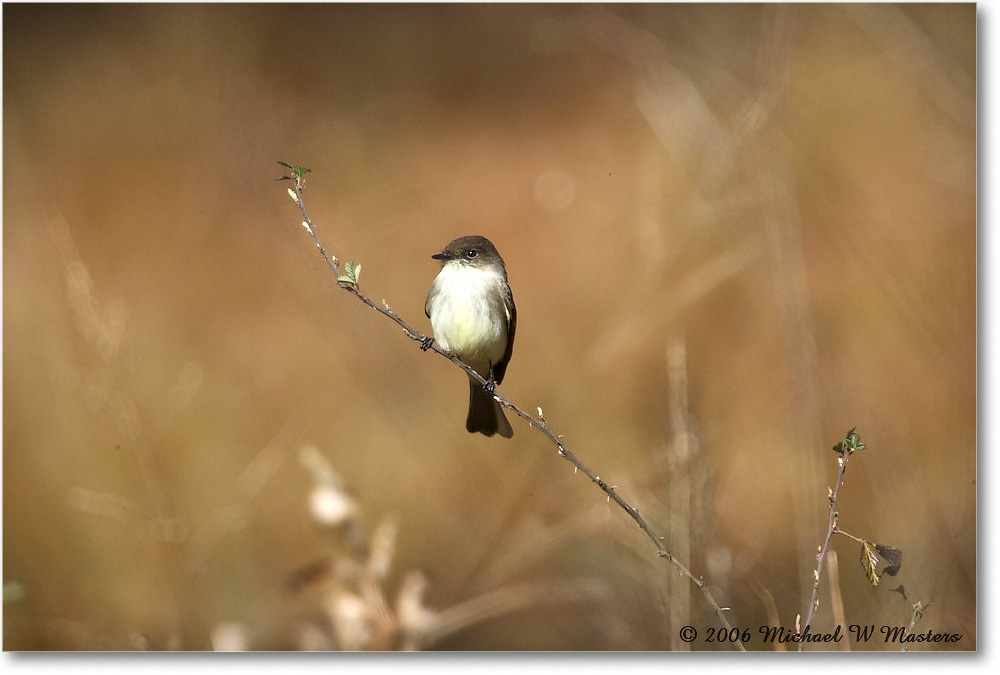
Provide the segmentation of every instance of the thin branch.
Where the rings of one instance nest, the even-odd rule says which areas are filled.
[[[898,586],[895,590],[900,593],[905,601],[911,604],[912,611],[911,620],[906,632],[907,636],[914,632],[916,626],[923,617],[924,613],[933,603],[925,605],[920,601],[911,603],[905,594],[904,586]],[[908,651],[909,642],[904,640],[902,646],[901,651]]]
[[[503,407],[512,411],[546,436],[557,448],[559,455],[568,461],[594,483],[632,519],[656,548],[657,555],[672,565],[701,592],[706,602],[712,609],[727,632],[731,631],[732,627],[724,613],[728,608],[721,607],[710,592],[703,577],[697,577],[680,561],[673,556],[663,545],[664,537],[658,534],[640,514],[638,509],[630,504],[618,494],[614,485],[610,485],[576,457],[550,428],[540,408],[536,417],[526,412],[495,389],[494,397]],[[348,291],[369,307],[391,319],[403,329],[407,337],[421,343],[421,349],[434,351],[460,367],[472,378],[484,385],[486,381],[482,376],[449,351],[442,349],[429,337],[422,334],[409,325],[383,300],[382,304],[377,304],[361,292],[355,274],[341,274],[339,261],[335,255],[328,254],[305,207],[302,192],[306,169],[285,163],[279,163],[293,170],[291,174],[282,178],[293,182],[289,194],[297,204],[303,216],[302,225],[309,233],[327,264],[337,276],[340,287]],[[345,265],[345,272],[352,272],[355,266],[349,261]],[[734,643],[740,651],[746,651],[742,642],[738,640]]]
[[[818,596],[824,558],[826,557],[833,534],[838,532],[846,534],[838,528],[838,516],[836,505],[848,459],[855,449],[864,447],[852,428],[848,433],[846,439],[835,447],[841,456],[838,458],[839,470],[835,486],[829,496],[830,506],[828,526],[826,537],[816,556],[817,564],[813,574],[813,584],[811,597],[805,621],[802,626],[803,630],[807,630],[811,623],[819,604]],[[805,642],[799,641],[799,651],[803,650]]]

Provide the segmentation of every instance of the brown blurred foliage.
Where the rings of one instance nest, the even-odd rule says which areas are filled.
[[[668,534],[667,546],[707,580],[735,626],[792,625],[805,606],[837,460],[830,447],[855,425],[868,447],[852,459],[838,506],[844,529],[904,551],[901,574],[872,589],[853,541],[834,538],[846,622],[907,626],[911,609],[891,585],[930,606],[919,628],[965,634],[961,643],[915,649],[973,649],[976,645],[976,6],[953,5],[700,6],[11,6],[3,6],[3,574],[24,596],[4,607],[4,649],[334,648],[323,585],[289,590],[297,572],[343,552],[308,507],[314,480],[296,458],[305,446],[316,447],[353,497],[365,539],[383,522],[395,522],[392,563],[381,582],[389,605],[415,583],[429,612],[484,598],[478,617],[427,646],[438,649],[728,649],[676,639],[680,625],[716,626],[696,592],[673,575],[632,522],[522,422],[510,442],[465,433],[466,376],[339,290],[301,226],[276,159],[308,166],[307,204],[328,248],[363,265],[361,285],[424,331],[423,296],[438,267],[429,257],[460,234],[486,234],[504,255],[518,308],[517,343],[502,391],[528,410],[540,405],[574,452]],[[835,625],[825,585],[814,631]],[[514,587],[520,600],[502,608],[487,600]]]

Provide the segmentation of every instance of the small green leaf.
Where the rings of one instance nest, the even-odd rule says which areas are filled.
[[[306,173],[312,172],[310,169],[282,161],[278,161],[279,164],[292,170],[295,180],[300,181],[302,180]],[[291,177],[287,177],[285,178],[291,179]]]
[[[865,450],[865,444],[861,442],[860,435],[855,431],[856,427],[849,430],[846,435],[844,440],[832,447],[834,451],[840,454],[850,454],[857,450]]]
[[[861,442],[860,435],[852,431],[848,436],[846,440],[848,444],[852,449],[857,450],[862,450],[865,448],[865,444]]]
[[[278,161],[279,164],[287,168],[291,169],[291,174],[279,177],[277,180],[291,180],[296,187],[301,188],[304,184],[304,180],[305,174],[310,172],[310,169],[293,164],[281,161]]]
[[[348,259],[344,264],[343,274],[338,276],[338,282],[357,286],[361,268],[361,264]]]

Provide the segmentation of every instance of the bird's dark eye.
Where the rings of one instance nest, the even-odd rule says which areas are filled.
[[[466,256],[471,259],[475,259],[478,255],[478,251],[473,249],[471,249],[466,252]]]

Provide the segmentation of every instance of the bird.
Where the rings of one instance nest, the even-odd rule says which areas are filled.
[[[442,252],[430,256],[441,263],[441,269],[430,286],[425,304],[425,312],[431,323],[434,341],[459,358],[487,381],[485,387],[470,375],[470,397],[466,428],[471,433],[481,433],[488,437],[498,434],[511,439],[513,431],[500,405],[493,397],[494,386],[502,382],[512,354],[516,325],[516,308],[508,281],[504,262],[494,245],[484,236],[472,235],[458,238],[450,242]]]

